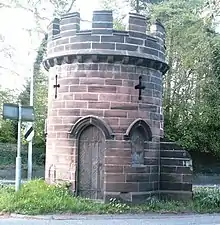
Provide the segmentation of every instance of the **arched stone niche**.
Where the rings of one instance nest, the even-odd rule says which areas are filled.
[[[130,140],[131,142],[131,148],[132,162],[132,166],[135,167],[145,166],[144,158],[145,156],[145,150],[147,147],[147,143],[150,141],[152,141],[152,134],[150,126],[143,120],[141,119],[137,119],[129,126],[126,132],[125,137],[126,140]]]

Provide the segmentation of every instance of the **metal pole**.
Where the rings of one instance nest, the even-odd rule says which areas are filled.
[[[16,166],[16,176],[15,185],[15,189],[17,192],[20,188],[21,182],[21,105],[19,102],[18,115],[19,113],[18,118],[19,116],[18,121],[18,130],[17,145],[17,149]]]
[[[32,143],[33,145],[32,141],[32,139],[28,144],[28,180],[31,180],[32,178]],[[31,72],[31,76],[30,89],[30,106],[33,106],[33,100],[34,94],[33,96],[34,88],[34,81],[33,72]],[[33,123],[29,123],[32,125],[33,127]]]

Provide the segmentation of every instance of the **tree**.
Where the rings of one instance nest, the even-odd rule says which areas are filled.
[[[135,1],[131,2],[134,10],[138,8],[152,20],[159,19],[166,28],[166,59],[171,69],[163,76],[164,85],[163,102],[165,125],[165,138],[171,140],[176,141],[187,148],[196,151],[208,151],[214,154],[220,155],[220,143],[219,139],[220,131],[219,127],[220,115],[220,79],[220,61],[219,57],[220,53],[220,39],[215,32],[213,24],[213,18],[207,13],[207,6],[204,0],[171,0],[167,1],[156,1],[146,2],[146,7],[140,8],[140,2]],[[213,12],[213,6],[211,11],[209,7],[210,12]],[[214,6],[219,6],[215,3]]]
[[[213,29],[212,20],[207,16],[201,16],[204,9],[204,1],[200,0],[194,1],[190,0],[186,1],[175,1],[171,0],[156,5],[152,5],[151,10],[155,18],[159,18],[166,28],[167,34],[166,44],[167,50],[167,60],[171,68],[164,77],[164,106],[165,128],[165,134],[167,138],[172,140],[177,141],[187,148],[198,151],[208,151],[219,155],[220,142],[218,140],[219,132],[217,128],[219,125],[218,101],[213,101],[214,97],[218,99],[219,89],[219,80],[218,82],[219,73],[216,69],[217,57],[219,53],[219,48],[215,47],[219,45],[219,40]]]
[[[16,143],[17,129],[17,122],[8,120],[3,120],[3,118],[0,118],[0,142],[5,142]],[[13,93],[13,90],[5,89],[0,88],[0,112],[2,115],[3,109],[3,104],[6,103],[16,103],[16,98]]]
[[[45,141],[44,132],[44,127],[45,121],[47,114],[47,109],[48,83],[48,79],[43,68],[42,67],[42,62],[46,54],[47,40],[47,36],[46,34],[40,45],[34,65],[34,99],[35,105],[34,105],[36,117],[35,128],[36,132],[35,133],[35,144],[40,145],[44,145],[44,139]]]
[[[43,24],[46,20],[48,23],[53,19],[50,17],[59,16],[64,13],[70,12],[74,6],[76,0],[70,0],[72,1],[64,0],[51,0],[47,1],[31,0],[23,0],[25,1],[17,0],[0,0],[0,9],[3,8],[14,8],[22,10],[26,13],[27,13],[27,16],[32,15],[32,18],[34,18],[36,23],[36,27],[32,29],[34,30],[46,34],[46,28]]]
[[[34,144],[40,146],[44,146],[44,123],[46,118],[47,112],[47,99],[48,81],[47,77],[42,67],[42,62],[44,57],[46,53],[47,35],[46,35],[44,39],[42,41],[38,50],[36,59],[34,65],[34,99],[35,121],[35,133]],[[27,105],[29,105],[30,97],[30,80],[28,79],[25,84],[24,86],[24,90],[20,93],[19,98],[22,104]]]

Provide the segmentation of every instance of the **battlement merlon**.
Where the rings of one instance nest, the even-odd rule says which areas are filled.
[[[73,62],[77,58],[83,58],[83,55],[109,56],[115,58],[116,62],[121,57],[130,57],[131,61],[125,60],[129,63],[133,63],[134,60],[145,66],[153,61],[158,65],[162,63],[163,73],[168,69],[167,65],[165,61],[165,30],[162,24],[157,21],[150,26],[150,31],[146,31],[148,25],[145,16],[134,13],[128,13],[128,24],[126,30],[113,30],[113,18],[112,11],[107,10],[93,11],[92,30],[80,30],[80,15],[78,12],[66,14],[61,17],[61,19],[55,19],[48,28],[48,38],[47,59],[44,60],[46,64],[50,63],[50,66]]]
[[[49,40],[55,38],[70,37],[78,33],[83,32],[83,30],[80,30],[80,13],[76,12],[65,14],[60,18],[62,19],[55,18],[52,22],[48,27]],[[100,10],[93,12],[92,25],[92,34],[108,35],[113,33],[113,16],[111,10]],[[140,14],[134,13],[128,13],[128,20],[126,28],[126,31],[130,33],[132,36],[143,37],[146,33],[148,25],[151,25],[146,22],[146,17]],[[157,36],[165,38],[165,30],[162,24],[158,21],[150,26],[150,33],[153,36],[157,37]]]

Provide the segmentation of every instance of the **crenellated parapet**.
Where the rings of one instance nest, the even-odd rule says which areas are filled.
[[[165,30],[162,24],[157,21],[153,24],[148,24],[144,16],[134,13],[129,13],[127,27],[125,31],[117,30],[113,30],[113,18],[112,11],[107,10],[93,11],[92,30],[80,30],[80,14],[76,12],[63,15],[60,19],[55,18],[48,28],[48,51],[47,57],[44,61],[44,65],[47,70],[51,67],[65,63],[70,64],[76,62],[81,63],[87,60],[98,62],[103,61],[112,63],[116,62],[120,62],[124,64],[144,66],[150,67],[160,71],[164,74],[168,70],[168,66],[165,61]],[[150,30],[148,34],[146,30]]]

